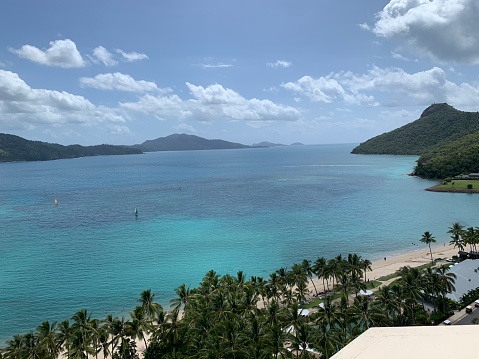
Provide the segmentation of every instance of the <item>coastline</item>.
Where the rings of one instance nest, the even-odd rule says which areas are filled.
[[[454,189],[442,188],[438,187],[441,185],[436,185],[425,189],[426,191],[435,192],[455,193],[479,193],[479,190],[477,189]]]
[[[367,272],[367,278],[374,280],[396,273],[399,269],[405,266],[417,267],[431,262],[430,254],[428,246],[424,245],[415,249],[404,253],[387,255],[385,257],[376,259],[371,259],[372,264],[371,266],[372,270]],[[447,243],[437,243],[430,247],[433,255],[433,259],[442,258],[450,258],[458,253],[458,249]],[[324,291],[322,280],[314,278],[315,285],[318,291]],[[314,294],[314,287],[310,282],[308,285],[309,290]]]

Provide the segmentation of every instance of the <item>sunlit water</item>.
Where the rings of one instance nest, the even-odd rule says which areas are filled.
[[[134,306],[141,291],[150,288],[165,307],[181,282],[195,287],[207,271],[213,269],[222,274],[244,271],[246,275],[267,276],[277,268],[320,256],[329,257],[354,252],[371,259],[411,250],[424,231],[431,231],[442,243],[448,240],[447,227],[457,220],[468,226],[479,225],[477,214],[479,195],[434,193],[423,190],[435,183],[407,176],[415,164],[416,157],[392,156],[362,156],[349,154],[354,145],[325,145],[257,149],[150,153],[142,155],[98,157],[56,161],[0,164],[0,344],[13,336],[33,329],[44,320],[64,320],[83,307],[94,312],[92,316],[102,318],[107,314],[126,315]],[[134,208],[138,208],[139,216],[135,219]]]

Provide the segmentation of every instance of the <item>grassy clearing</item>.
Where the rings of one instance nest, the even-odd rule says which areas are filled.
[[[479,188],[479,180],[452,180],[449,182],[445,182],[442,184],[437,185],[438,190],[439,189],[450,190],[463,190],[468,189],[467,185],[472,184],[472,189],[474,189],[478,190]]]

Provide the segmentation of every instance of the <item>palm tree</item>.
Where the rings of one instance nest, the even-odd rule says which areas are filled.
[[[400,289],[400,300],[402,300],[404,304],[404,311],[403,313],[406,318],[408,313],[413,324],[415,321],[415,317],[414,313],[417,306],[418,301],[422,298],[421,287],[421,271],[417,268],[412,268],[407,266],[400,268],[399,273],[401,274],[401,278],[397,281],[399,285]]]
[[[318,278],[322,278],[323,286],[323,290],[326,294],[327,288],[325,284],[325,281],[327,281],[327,277],[326,273],[327,273],[326,269],[327,263],[326,259],[323,257],[318,257],[315,261],[313,266],[313,270],[315,274],[316,274]]]
[[[67,359],[71,358],[70,357],[70,349],[72,338],[72,329],[70,325],[70,321],[67,319],[60,323],[58,326],[57,340],[58,340],[59,347],[64,349],[66,352]]]
[[[448,243],[454,246],[455,249],[456,247],[461,251],[465,250],[464,249],[464,241],[463,236],[464,230],[464,226],[457,222],[454,222],[451,227],[449,227],[448,233],[451,233],[451,241]]]
[[[300,358],[311,358],[307,350],[310,346],[310,344],[314,343],[316,340],[315,330],[309,325],[305,323],[301,323],[298,327],[295,328],[294,337],[293,348],[301,352]]]
[[[388,318],[390,322],[393,322],[397,316],[401,314],[400,306],[400,302],[390,286],[384,286],[377,291],[377,301],[380,306],[385,309]]]
[[[364,272],[364,281],[366,284],[367,280],[367,270],[372,271],[372,263],[371,261],[367,259],[363,259],[360,264],[362,269]]]
[[[446,297],[446,294],[455,291],[455,286],[454,286],[456,278],[457,278],[456,274],[449,272],[450,267],[446,266],[441,266],[434,269],[434,273],[438,276],[439,287],[439,291],[443,299]],[[444,307],[443,310],[444,312]]]
[[[186,287],[184,283],[174,290],[176,291],[177,297],[170,300],[171,305],[172,304],[174,309],[180,309],[182,305],[183,306],[183,310],[186,312],[188,300],[190,296],[190,287]]]
[[[315,291],[316,297],[318,294],[318,292],[312,277],[315,272],[313,266],[311,265],[311,261],[304,259],[301,265],[302,265],[303,268],[305,272],[308,276],[310,280],[313,285]]]
[[[430,252],[431,258],[431,262],[433,262],[432,252],[431,247],[431,243],[435,243],[436,241],[432,234],[428,231],[426,231],[422,236],[422,237],[420,240],[420,242],[427,244],[428,244]]]
[[[368,329],[372,326],[384,326],[387,322],[387,317],[384,313],[379,306],[374,306],[367,296],[361,296],[355,299],[354,304],[351,308],[351,317],[352,321],[359,325],[362,331]]]
[[[43,349],[40,344],[39,338],[32,332],[30,332],[26,334],[25,333],[23,342],[24,346],[24,356],[21,358],[32,359],[42,359],[44,358],[46,353]]]
[[[74,358],[88,358],[88,354],[94,354],[97,349],[92,347],[92,323],[91,316],[86,309],[82,309],[74,314],[71,319],[73,320],[72,328],[73,334],[71,346],[72,356]]]
[[[464,242],[470,246],[470,250],[472,253],[472,251],[476,252],[476,245],[478,241],[478,231],[476,231],[473,227],[469,227],[463,232]]]
[[[47,359],[53,359],[57,358],[61,348],[59,344],[58,338],[56,333],[57,327],[56,322],[51,324],[47,321],[44,321],[41,325],[37,327],[38,334],[38,338],[41,346],[48,354]]]
[[[24,336],[19,335],[15,335],[12,339],[7,342],[7,347],[6,345],[5,352],[6,358],[13,359],[23,359],[24,357]]]
[[[140,302],[142,308],[146,316],[151,319],[155,317],[159,312],[163,310],[160,304],[154,302],[155,294],[152,294],[151,289],[149,289],[141,292],[140,297],[137,302]]]
[[[134,311],[130,312],[131,321],[129,325],[129,331],[133,339],[143,340],[146,349],[148,346],[146,338],[148,334],[152,328],[152,323],[148,319],[142,307],[141,306],[137,306]]]
[[[266,347],[265,339],[266,337],[264,324],[261,322],[259,317],[255,315],[250,315],[248,319],[248,323],[246,329],[243,333],[242,341],[244,342],[243,357],[247,357],[255,359],[260,359],[264,358],[271,357],[271,355]]]

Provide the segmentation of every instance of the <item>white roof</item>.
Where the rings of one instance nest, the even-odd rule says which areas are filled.
[[[449,298],[455,301],[459,301],[461,297],[470,290],[479,287],[479,260],[474,260],[468,259],[456,264],[456,265],[450,267],[449,272],[456,274],[455,285],[455,291],[446,295]]]
[[[310,313],[311,312],[307,309],[298,309],[297,313],[300,315],[304,316],[308,316]]]
[[[370,328],[333,356],[331,359],[406,359],[424,359],[457,358],[465,359],[474,358],[479,358],[479,347],[476,340],[479,336],[479,326],[475,325],[466,325],[456,326],[404,327],[380,327]]]

